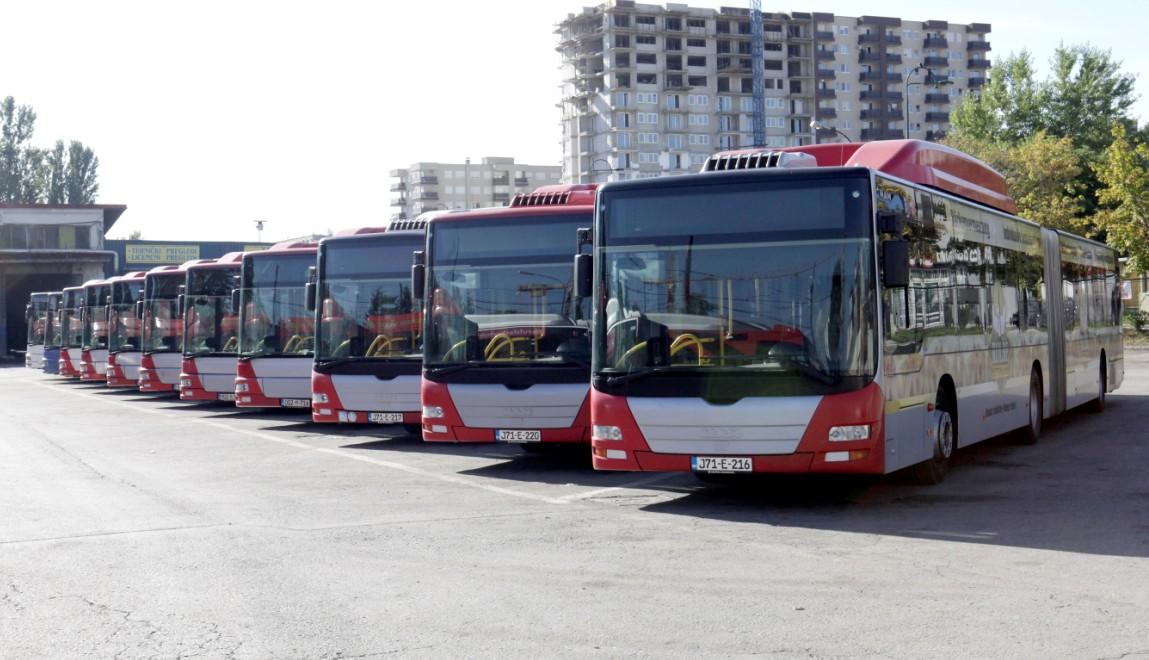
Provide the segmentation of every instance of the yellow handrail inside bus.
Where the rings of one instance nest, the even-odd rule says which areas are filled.
[[[693,346],[697,347],[697,364],[702,366],[704,357],[703,348],[703,340],[691,333],[684,333],[675,338],[670,347],[670,354],[672,357],[679,352],[689,346]]]
[[[235,352],[238,342],[238,338],[233,336],[228,339],[224,345],[222,352]]]
[[[294,352],[298,344],[302,341],[302,337],[297,334],[292,336],[284,346],[283,351],[285,353]]]
[[[392,343],[391,338],[383,334],[379,334],[374,339],[365,354],[368,357],[382,355],[384,351],[390,354],[390,348]]]

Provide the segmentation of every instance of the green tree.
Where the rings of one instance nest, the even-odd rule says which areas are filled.
[[[1121,71],[1121,62],[1113,59],[1110,51],[1085,45],[1063,46],[1056,49],[1052,62],[1053,78],[1046,84],[1048,108],[1043,126],[1051,135],[1070,138],[1077,147],[1098,156],[1113,140],[1112,125],[1118,121],[1131,121],[1127,111],[1135,99],[1134,88],[1136,76]]]
[[[97,177],[99,161],[92,150],[78,141],[73,140],[69,145],[68,150],[67,166],[65,171],[64,186],[65,202],[71,204],[89,204],[94,202],[99,188]]]
[[[65,143],[61,140],[57,140],[53,149],[47,153],[45,166],[47,171],[47,182],[45,194],[45,201],[49,204],[61,204],[65,202],[66,195],[65,190],[65,183],[67,172],[67,156],[65,148]]]
[[[21,196],[24,186],[22,178],[27,167],[27,155],[28,143],[33,134],[36,116],[32,108],[25,105],[17,106],[13,97],[9,96],[0,101],[0,201],[9,202],[20,202],[29,201]]]
[[[1111,130],[1112,140],[1096,168],[1097,177],[1102,186],[1097,195],[1102,207],[1096,215],[1097,226],[1105,230],[1108,243],[1131,258],[1134,273],[1149,269],[1149,146],[1143,142],[1136,144],[1132,141],[1123,123],[1115,123]]]
[[[1023,141],[1045,127],[1043,109],[1047,102],[1048,92],[1044,85],[1036,80],[1032,57],[1029,52],[1023,50],[1020,54],[1007,56],[992,66],[987,84],[980,93],[971,93],[964,96],[951,115],[953,132],[981,140],[1003,141],[1011,144]]]

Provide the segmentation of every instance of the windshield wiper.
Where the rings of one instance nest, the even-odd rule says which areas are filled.
[[[828,374],[816,368],[805,362],[794,360],[788,360],[788,364],[792,365],[799,374],[818,381],[826,385],[834,386],[840,384],[841,380],[841,376]]]
[[[652,375],[671,371],[671,367],[648,367],[618,375],[608,376],[605,382],[606,386],[615,386],[643,379]]]
[[[469,368],[486,364],[480,361],[467,361],[469,362],[430,366],[426,367],[428,375],[438,376],[465,370]]]

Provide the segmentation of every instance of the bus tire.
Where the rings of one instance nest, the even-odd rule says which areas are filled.
[[[1091,413],[1100,413],[1104,411],[1106,403],[1107,377],[1107,372],[1106,357],[1103,351],[1100,358],[1099,379],[1098,396],[1087,404],[1087,410]]]
[[[1020,444],[1032,445],[1038,442],[1042,430],[1043,420],[1043,393],[1041,377],[1038,368],[1035,364],[1031,372],[1030,387],[1027,402],[1027,425],[1020,430],[1018,436]]]
[[[948,386],[942,385],[937,392],[934,416],[934,432],[933,437],[934,455],[932,459],[914,465],[909,468],[909,476],[912,482],[923,485],[935,485],[941,483],[951,468],[953,456],[957,446],[956,400]]]

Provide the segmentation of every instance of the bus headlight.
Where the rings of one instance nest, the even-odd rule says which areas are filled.
[[[329,403],[329,399],[326,393],[320,392],[314,392],[312,397],[314,403],[323,404]]]
[[[836,426],[830,428],[828,435],[828,440],[832,442],[842,442],[868,440],[870,435],[870,425],[860,425]]]
[[[622,440],[622,433],[620,428],[616,426],[608,426],[592,425],[592,438],[601,440],[618,441]]]
[[[422,408],[422,417],[430,419],[433,418],[441,418],[445,416],[442,406],[432,406],[424,405]]]

